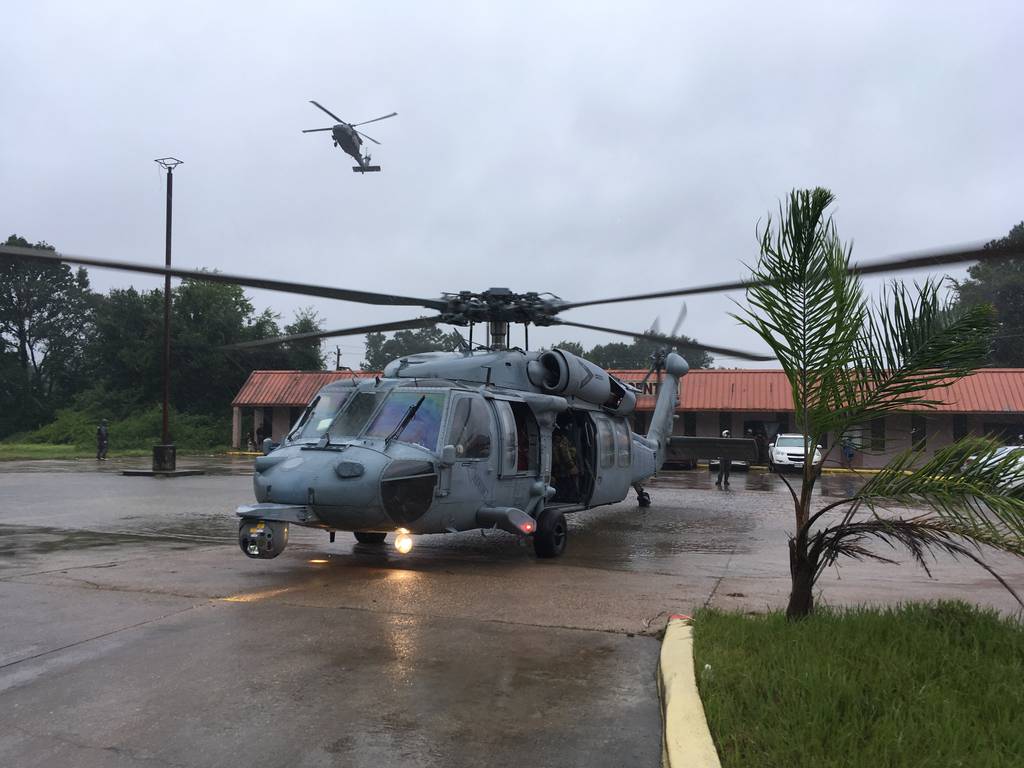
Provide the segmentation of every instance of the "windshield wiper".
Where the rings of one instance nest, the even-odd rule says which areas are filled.
[[[421,395],[419,399],[413,404],[409,406],[402,418],[391,432],[385,439],[385,448],[393,440],[399,436],[413,419],[421,405],[425,399],[425,395]]]
[[[315,407],[321,399],[319,394],[305,409],[297,423],[287,435],[286,440],[290,440],[304,427]]]

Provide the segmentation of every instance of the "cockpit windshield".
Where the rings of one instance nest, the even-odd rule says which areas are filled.
[[[388,394],[388,390],[359,391],[351,397],[344,408],[330,427],[329,434],[332,441],[341,438],[349,438],[357,436],[362,430],[380,403]]]
[[[297,440],[318,440],[328,428],[339,410],[352,394],[352,390],[339,392],[322,392],[314,401],[304,414],[302,419],[293,431],[290,439]]]
[[[434,392],[392,391],[390,395],[366,431],[366,437],[386,438],[394,434],[394,439],[408,443],[417,444],[431,450],[436,450],[440,425],[447,394]],[[408,421],[403,427],[402,422],[408,417]]]

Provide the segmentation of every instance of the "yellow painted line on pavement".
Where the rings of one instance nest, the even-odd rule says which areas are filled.
[[[662,768],[720,768],[720,761],[710,733],[697,687],[694,665],[692,627],[690,619],[683,617],[671,617],[668,623],[660,655],[658,682],[662,705],[663,733]]]

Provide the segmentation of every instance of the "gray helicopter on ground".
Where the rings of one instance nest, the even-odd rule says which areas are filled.
[[[400,553],[412,548],[412,535],[496,528],[531,539],[538,557],[554,557],[564,552],[568,538],[565,514],[624,500],[632,488],[641,507],[652,502],[643,484],[661,468],[669,446],[695,458],[754,459],[754,440],[674,436],[672,426],[681,381],[689,367],[673,348],[692,348],[750,360],[769,360],[769,356],[703,344],[669,334],[620,330],[562,319],[562,312],[585,306],[747,289],[751,283],[743,281],[570,303],[550,294],[518,293],[498,287],[479,293],[466,291],[430,299],[68,255],[0,245],[0,261],[59,262],[231,284],[370,304],[425,307],[436,314],[394,322],[299,334],[233,345],[227,349],[452,324],[470,329],[463,352],[412,355],[390,362],[378,379],[335,382],[324,387],[309,404],[280,447],[264,442],[265,455],[255,460],[254,489],[257,502],[239,507],[239,546],[249,558],[276,558],[287,545],[290,524],[322,529],[334,540],[336,530],[352,531],[363,544],[381,544],[390,532]],[[530,325],[575,327],[659,342],[650,372],[663,377],[648,433],[633,432],[629,420],[639,392],[592,363],[563,349],[529,351],[528,332]],[[1006,257],[1002,248],[936,252],[851,267],[851,272],[867,274]],[[508,338],[513,323],[524,327],[524,347],[509,349]],[[487,344],[473,346],[474,326],[487,328]]]
[[[331,131],[334,145],[340,148],[355,159],[358,164],[351,169],[356,173],[379,172],[382,168],[378,165],[372,165],[370,154],[363,156],[361,152],[362,137],[376,144],[381,145],[379,141],[355,129],[360,126],[397,116],[397,111],[371,120],[353,124],[345,122],[313,99],[309,102],[333,118],[337,123],[331,127],[303,130],[304,133]]]

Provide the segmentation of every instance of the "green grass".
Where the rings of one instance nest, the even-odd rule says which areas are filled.
[[[706,610],[697,613],[695,625],[695,657],[698,682],[709,724],[724,768],[801,768],[910,766],[921,768],[1024,766],[1024,627],[1019,622],[960,603],[912,604],[893,609],[821,610],[806,621],[789,624],[781,614],[750,616]]]
[[[95,434],[100,418],[80,410],[69,408],[57,412],[53,421],[35,430],[10,436],[0,444],[0,459],[25,458],[70,458],[95,456]],[[172,409],[169,415],[170,432],[180,454],[221,452],[231,443],[231,416],[215,417],[198,414],[181,414]],[[160,441],[162,430],[162,408],[158,405],[153,405],[116,419],[109,419],[111,456],[151,455],[152,446]]]

